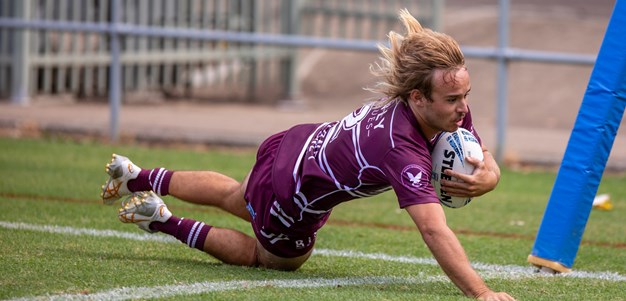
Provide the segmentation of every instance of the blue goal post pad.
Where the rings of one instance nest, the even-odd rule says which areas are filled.
[[[561,164],[531,253],[527,260],[532,264],[551,268],[556,271],[565,272],[570,270],[574,262],[601,178],[626,106],[626,0],[617,0],[602,43],[598,56]]]

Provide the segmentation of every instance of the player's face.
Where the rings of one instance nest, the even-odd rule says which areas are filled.
[[[467,68],[463,67],[459,69],[446,74],[443,70],[434,71],[433,85],[430,100],[420,93],[411,96],[420,99],[416,99],[416,107],[414,111],[424,133],[428,138],[432,138],[436,134],[441,131],[455,131],[462,123],[465,116],[468,112],[467,99],[471,88],[469,75]]]

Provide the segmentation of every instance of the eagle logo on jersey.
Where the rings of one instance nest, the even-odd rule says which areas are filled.
[[[402,170],[401,178],[403,184],[411,189],[419,188],[426,184],[428,179],[425,175],[426,174],[422,167],[416,164],[411,164],[407,166]]]
[[[407,172],[407,176],[409,177],[409,180],[413,186],[418,185],[420,180],[422,176],[422,172],[420,171],[415,177],[411,172]]]

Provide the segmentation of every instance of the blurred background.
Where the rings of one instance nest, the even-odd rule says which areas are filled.
[[[397,18],[398,9],[407,8],[425,26],[449,34],[460,43],[466,55],[472,82],[470,102],[475,123],[486,144],[493,149],[500,161],[511,165],[539,164],[555,166],[560,162],[585,91],[615,0],[551,0],[411,0],[151,0],[0,0],[0,127],[5,135],[24,136],[55,132],[94,136],[110,141],[150,141],[254,146],[272,133],[299,122],[321,122],[340,118],[365,102],[378,97],[362,88],[374,85],[377,79],[369,73],[369,66],[378,60],[376,42],[385,43],[388,30],[403,31]],[[614,170],[626,170],[626,136],[623,121],[607,166]]]

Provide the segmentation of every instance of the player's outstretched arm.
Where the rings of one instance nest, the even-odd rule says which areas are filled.
[[[482,279],[471,266],[469,261],[460,243],[451,229],[447,226],[444,213],[440,204],[435,203],[408,206],[406,209],[418,228],[425,242],[433,255],[445,273],[458,288],[467,296],[483,300],[498,300],[509,301],[515,299],[506,293],[497,293],[488,288]]]

